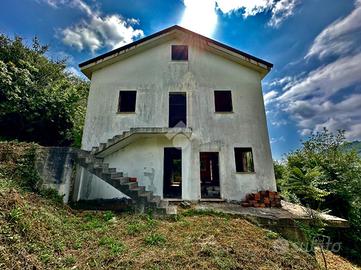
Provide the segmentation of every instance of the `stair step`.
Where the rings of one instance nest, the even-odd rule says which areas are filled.
[[[141,211],[147,209],[151,209],[157,213],[162,215],[169,214],[175,214],[177,211],[176,207],[170,206],[167,201],[163,201],[160,196],[154,195],[152,191],[147,191],[145,186],[139,186],[138,182],[133,182],[130,177],[124,177],[123,172],[117,172],[117,168],[109,168],[109,163],[104,163],[104,159],[95,156],[96,153],[103,150],[107,147],[107,143],[102,143],[97,147],[93,147],[91,151],[78,150],[77,152],[76,160],[78,164],[93,174],[97,176],[117,189],[132,198],[135,203]],[[112,144],[133,132],[123,132],[123,134],[115,136],[107,142]]]
[[[123,172],[117,172],[113,174],[112,174],[111,178],[116,179],[121,178],[125,178],[123,176]]]

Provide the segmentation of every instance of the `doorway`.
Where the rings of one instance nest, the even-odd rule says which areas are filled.
[[[163,197],[166,198],[174,198],[181,199],[182,195],[182,152],[180,148],[164,148],[164,174]]]
[[[169,93],[169,127],[186,127],[187,125],[187,117],[186,94],[185,92],[176,92],[172,93]]]
[[[201,191],[201,198],[220,198],[220,190],[219,167],[219,157],[218,152],[200,152],[200,169]]]

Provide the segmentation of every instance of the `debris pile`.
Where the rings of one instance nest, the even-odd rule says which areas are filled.
[[[255,207],[260,208],[271,207],[275,207],[280,208],[281,206],[281,198],[278,192],[268,191],[258,191],[260,192],[248,194],[246,197],[246,200],[242,201],[241,204],[244,207]]]

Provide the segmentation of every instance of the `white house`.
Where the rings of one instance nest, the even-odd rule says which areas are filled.
[[[261,81],[272,67],[270,63],[178,26],[174,26],[154,34],[80,64],[81,70],[91,81],[82,145],[82,149],[92,151],[94,155],[100,158],[125,176],[136,178],[138,184],[164,200],[242,200],[248,193],[264,190],[276,191],[276,187],[267,128]],[[77,199],[109,199],[125,196],[120,191],[84,169],[81,174]]]

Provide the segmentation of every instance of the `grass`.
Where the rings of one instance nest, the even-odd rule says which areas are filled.
[[[115,214],[109,211],[83,211],[73,210],[61,204],[57,197],[51,192],[39,195],[24,189],[16,181],[10,180],[8,171],[4,172],[4,161],[0,166],[0,269],[183,269],[320,269],[318,261],[322,262],[318,253],[315,259],[275,233],[260,228],[243,219],[211,211],[198,211],[190,209],[177,216],[171,218],[155,219],[148,215]],[[327,251],[326,255],[330,269],[338,269],[353,270],[357,268],[342,258]]]

